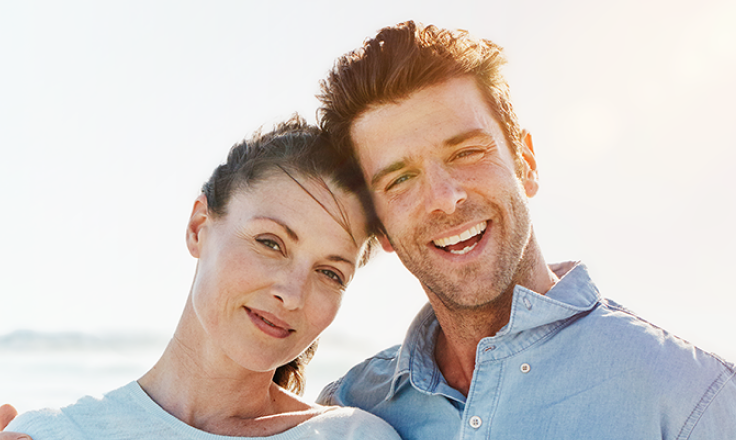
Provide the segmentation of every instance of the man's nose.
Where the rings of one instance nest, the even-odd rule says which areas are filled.
[[[467,199],[467,194],[461,183],[452,176],[450,172],[440,165],[430,165],[425,171],[425,194],[424,194],[426,210],[430,213],[437,211],[447,214],[452,214],[458,206]]]

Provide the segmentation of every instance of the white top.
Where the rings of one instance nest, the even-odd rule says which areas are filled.
[[[184,439],[217,440],[247,439],[244,437],[231,437],[212,434],[195,428],[186,424],[161,408],[144,392],[137,382],[133,381],[125,386],[108,393],[101,398],[85,397],[74,404],[60,409],[47,409],[24,413],[12,421],[6,430],[30,434],[34,440],[59,440],[72,439],[76,440],[129,439],[151,440]],[[282,433],[267,437],[259,437],[277,440],[318,439],[387,440],[401,440],[395,431],[381,419],[357,408],[337,408],[318,415]]]

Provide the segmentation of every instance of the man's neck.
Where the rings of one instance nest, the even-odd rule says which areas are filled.
[[[494,335],[507,324],[509,320],[512,294],[507,300],[503,298],[505,304],[494,304],[493,309],[473,312],[465,312],[461,314],[432,304],[440,326],[440,330],[436,341],[434,357],[438,366],[448,384],[467,396],[470,387],[475,366],[476,349],[481,339]]]
[[[433,295],[428,296],[441,328],[437,340],[434,354],[438,366],[448,384],[467,396],[475,368],[476,349],[482,339],[496,335],[509,322],[515,285],[521,285],[540,294],[546,294],[559,279],[547,266],[534,241],[530,249],[534,255],[528,255],[520,265],[520,269],[507,289],[497,297],[495,301],[483,307],[471,309],[449,309]]]

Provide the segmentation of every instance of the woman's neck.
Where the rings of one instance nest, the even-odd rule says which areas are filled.
[[[192,318],[191,310],[185,310],[175,334],[158,362],[138,381],[143,390],[163,409],[185,423],[201,430],[222,435],[255,436],[271,435],[288,429],[303,421],[298,415],[309,412],[312,407],[273,383],[273,372],[256,372],[247,370],[226,357],[219,349],[210,345],[203,329]]]

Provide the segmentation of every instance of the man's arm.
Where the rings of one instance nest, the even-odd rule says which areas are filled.
[[[13,406],[7,404],[0,406],[0,431],[4,430],[7,425],[17,416],[17,412]],[[31,438],[24,434],[9,432],[0,432],[0,440],[31,440]]]

